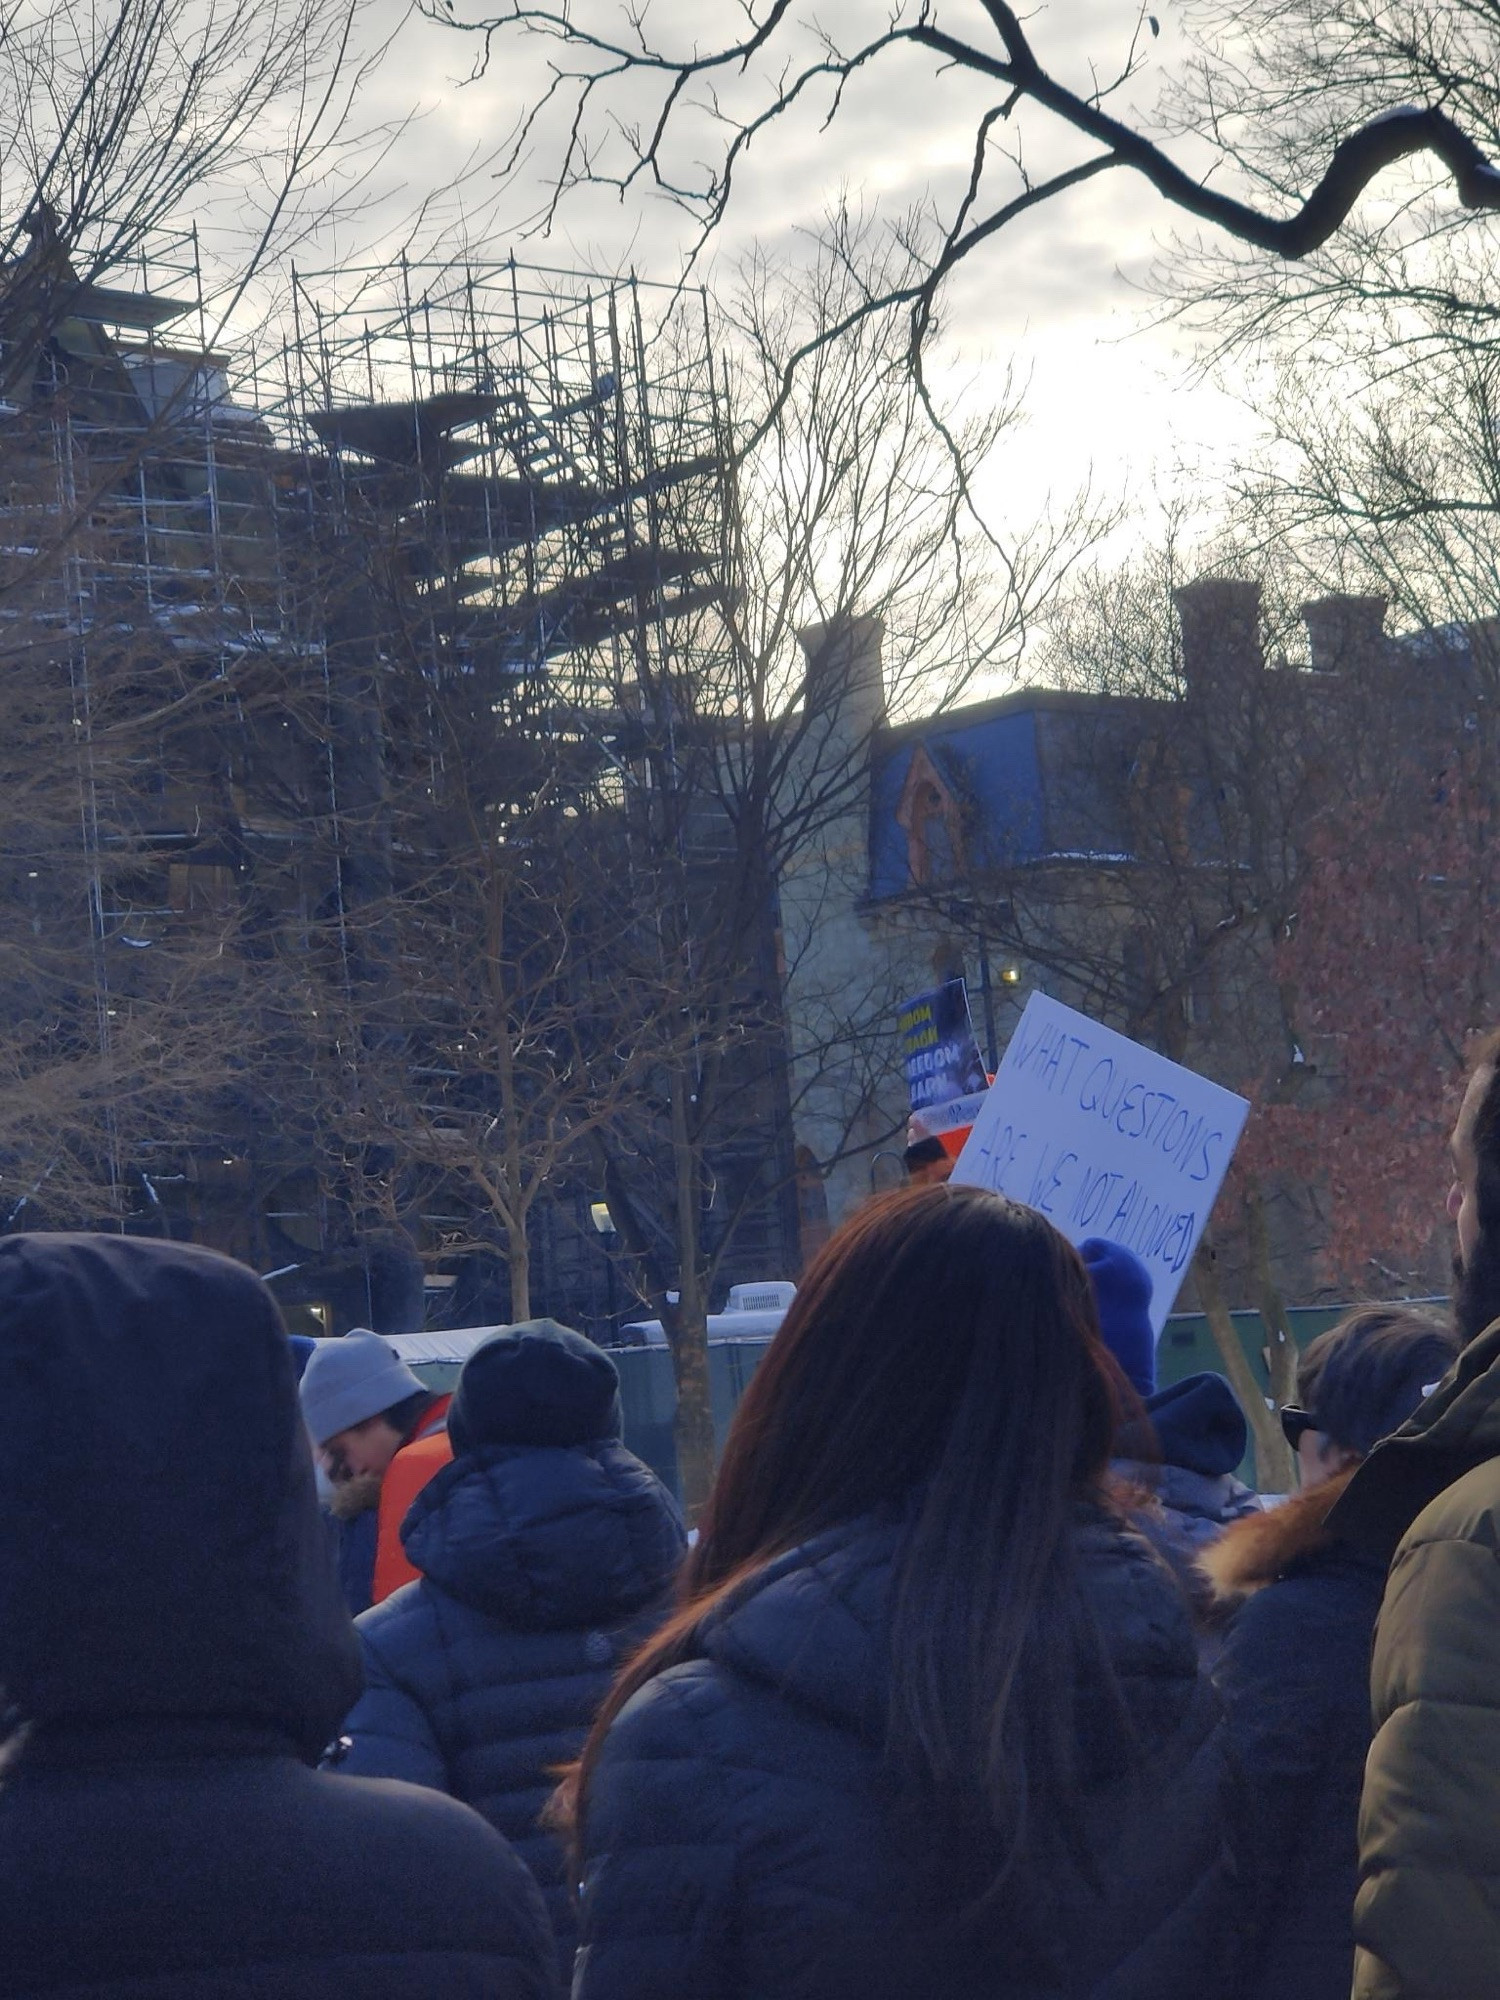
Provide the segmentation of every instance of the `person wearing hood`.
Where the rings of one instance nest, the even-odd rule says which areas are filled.
[[[1207,1371],[1170,1385],[1144,1400],[1143,1418],[1121,1427],[1115,1473],[1153,1499],[1165,1524],[1165,1539],[1173,1553],[1193,1558],[1232,1522],[1261,1511],[1260,1497],[1236,1476],[1249,1444],[1248,1422],[1227,1379]]]
[[[740,1404],[673,1614],[616,1681],[562,1802],[573,1824],[583,1896],[574,2000],[1051,2000],[1201,2000],[1222,1978],[1229,1883],[1223,1819],[1224,1751],[1217,1698],[1199,1671],[1190,1615],[1171,1574],[1111,1504],[1107,1471],[1117,1406],[1087,1278],[1078,1256],[1042,1216],[985,1190],[949,1183],[886,1194],[863,1205],[817,1255]]]
[[[1148,1268],[1130,1250],[1099,1237],[1080,1244],[1080,1253],[1094,1288],[1102,1337],[1141,1403],[1119,1431],[1113,1475],[1147,1502],[1140,1525],[1181,1572],[1231,1522],[1260,1511],[1259,1497],[1235,1476],[1249,1445],[1248,1423],[1226,1378],[1213,1373],[1199,1373],[1157,1391],[1156,1340],[1150,1316],[1153,1282]]]
[[[207,1250],[125,1237],[52,1234],[0,1239],[0,1397],[10,1437],[0,1461],[0,1682],[6,1703],[0,1797],[0,1994],[77,2000],[319,2000],[331,1993],[544,2000],[556,1990],[546,1916],[528,1873],[496,1832],[463,1806],[410,1786],[349,1784],[312,1768],[359,1688],[359,1650],[334,1577],[286,1336],[273,1297],[252,1272]]]
[[[1377,1563],[1390,1565],[1374,1646],[1371,1682],[1375,1727],[1361,1798],[1359,1884],[1354,1906],[1355,2000],[1492,2000],[1500,1984],[1500,1034],[1492,1034],[1478,1047],[1450,1143],[1454,1170],[1447,1208],[1456,1228],[1454,1322],[1464,1347],[1456,1366],[1403,1427],[1369,1453],[1329,1518],[1330,1531]]]
[[[1384,1565],[1333,1537],[1328,1517],[1374,1444],[1404,1423],[1456,1358],[1457,1342],[1441,1318],[1409,1308],[1373,1305],[1357,1308],[1311,1343],[1299,1359],[1298,1406],[1282,1410],[1283,1428],[1298,1457],[1302,1490],[1282,1505],[1230,1525],[1199,1559],[1220,1607],[1235,1614],[1216,1668],[1241,1779],[1237,1795],[1243,1887],[1240,1910],[1250,1937],[1243,2000],[1348,2000],[1353,1968],[1358,1804],[1371,1731],[1369,1688],[1371,1643],[1385,1580]]]
[[[575,1758],[617,1668],[659,1620],[686,1543],[677,1505],[653,1473],[621,1445],[618,1375],[611,1357],[577,1333],[544,1318],[501,1330],[479,1345],[464,1363],[447,1419],[454,1459],[421,1491],[402,1525],[403,1542],[421,1577],[358,1619],[367,1688],[345,1724],[339,1768],[367,1776],[396,1776],[449,1791],[481,1812],[511,1840],[542,1886],[564,1958],[572,1958],[574,1926],[561,1846],[539,1823],[561,1767]]]

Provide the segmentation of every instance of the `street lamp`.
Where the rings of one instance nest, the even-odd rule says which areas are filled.
[[[618,1236],[607,1201],[596,1201],[589,1204],[590,1221],[599,1236],[606,1259],[608,1322],[611,1340],[617,1333],[617,1300],[614,1249]]]

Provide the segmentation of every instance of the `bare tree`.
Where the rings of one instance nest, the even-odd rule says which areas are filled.
[[[1048,55],[1031,26],[1003,0],[986,0],[954,31],[931,2],[837,16],[782,0],[706,21],[696,12],[677,36],[615,0],[565,8],[514,0],[500,8],[461,12],[447,0],[430,0],[431,18],[476,38],[476,77],[517,37],[530,38],[545,52],[547,84],[519,121],[510,161],[548,158],[546,220],[578,185],[662,193],[695,216],[704,242],[723,217],[753,156],[781,120],[805,109],[830,124],[873,70],[904,90],[903,105],[930,104],[933,124],[960,119],[974,131],[969,172],[942,201],[935,249],[923,268],[878,301],[910,308],[918,351],[945,277],[1024,213],[1105,172],[1124,167],[1143,175],[1171,207],[1275,258],[1301,259],[1335,236],[1370,183],[1389,166],[1422,153],[1437,159],[1466,210],[1500,207],[1500,177],[1481,150],[1490,133],[1474,134],[1435,80],[1416,105],[1369,87],[1354,116],[1302,143],[1304,172],[1294,196],[1252,171],[1245,176],[1246,199],[1223,189],[1215,169],[1244,157],[1208,120],[1208,172],[1182,166],[1167,149],[1171,126],[1116,115],[1113,104],[1134,85],[1160,32],[1157,20],[1142,7],[1114,50]],[[1023,143],[1029,117],[1078,145],[1079,158],[1040,178],[1028,170]],[[1307,105],[1282,93],[1281,108],[1301,118]],[[1373,12],[1350,0],[1347,14]]]
[[[270,947],[235,797],[249,740],[307,708],[303,654],[276,654],[277,587],[264,433],[231,404],[214,342],[224,318],[305,225],[358,201],[360,176],[389,135],[358,126],[353,108],[369,66],[355,46],[366,13],[359,0],[213,5],[194,0],[128,0],[108,11],[49,5],[9,10],[0,34],[0,181],[6,225],[0,244],[0,613],[8,708],[0,850],[7,876],[6,1026],[0,1040],[1,1212],[13,1221],[150,1219],[187,1155],[225,1186],[243,1169],[220,1135],[243,1128],[249,1083],[308,1010],[294,990],[264,977]]]
[[[34,278],[39,321],[57,318],[57,290],[127,269],[161,229],[199,222],[217,260],[209,278],[224,310],[245,292],[273,247],[284,253],[298,232],[350,203],[360,177],[391,137],[389,129],[355,123],[353,106],[384,50],[358,48],[371,11],[366,0],[124,0],[107,15],[57,3],[11,11],[0,39],[0,197],[9,220],[0,259],[14,261],[26,233],[45,227]]]
[[[722,446],[737,471],[720,573],[726,586],[696,614],[677,620],[659,654],[619,658],[616,700],[635,725],[623,772],[635,925],[616,941],[620,981],[635,1016],[620,1032],[649,1078],[589,1140],[621,1239],[672,1343],[678,1392],[678,1447],[685,1492],[695,1506],[708,1488],[713,1449],[705,1327],[715,1283],[769,1202],[791,1203],[798,1168],[790,1138],[795,1110],[854,1049],[883,1050],[896,993],[853,985],[832,960],[815,972],[820,886],[858,852],[872,741],[892,707],[940,705],[981,672],[1009,669],[1037,610],[1087,536],[1085,512],[1036,531],[1003,566],[971,524],[950,440],[968,465],[981,465],[1015,412],[935,433],[905,365],[904,332],[895,314],[853,316],[853,330],[836,343],[815,339],[896,276],[893,261],[848,214],[835,217],[812,274],[752,263],[732,304],[724,343],[733,423]],[[872,619],[887,629],[885,677],[849,636]],[[811,340],[816,362],[782,395],[786,355]],[[781,990],[789,972],[803,1003],[784,1021]],[[842,1142],[835,1135],[813,1174],[834,1164]],[[854,1092],[846,1124],[857,1124],[862,1098]]]
[[[326,1178],[368,1223],[400,1228],[434,1208],[447,1215],[440,1246],[446,1257],[484,1249],[504,1256],[512,1321],[533,1316],[532,1241],[536,1204],[585,1167],[584,1149],[638,1079],[635,1052],[605,1047],[602,1036],[620,1027],[621,935],[635,919],[610,837],[623,838],[618,799],[602,795],[597,757],[587,743],[550,733],[546,716],[499,710],[485,682],[436,673],[418,649],[401,654],[399,619],[382,632],[387,789],[377,813],[392,858],[379,894],[343,901],[325,925],[324,1043],[333,1038],[345,1060],[325,1063],[315,1127]]]
[[[1192,12],[1200,52],[1177,77],[1168,112],[1177,129],[1193,134],[1271,199],[1287,199],[1347,133],[1399,105],[1440,108],[1490,152],[1500,140],[1496,21],[1488,0],[1454,0],[1440,8],[1382,6],[1371,0],[1198,0]],[[1419,352],[1431,334],[1419,324],[1424,311],[1450,312],[1477,332],[1493,321],[1490,235],[1452,197],[1451,185],[1433,163],[1414,160],[1386,184],[1385,199],[1352,212],[1344,227],[1295,266],[1246,259],[1231,245],[1208,242],[1175,255],[1163,281],[1219,344],[1243,350],[1252,338],[1273,333],[1300,347],[1323,343],[1323,359]],[[1364,305],[1383,310],[1414,305],[1420,318],[1399,331],[1390,319],[1360,324]]]
[[[1367,694],[1353,680],[1301,671],[1286,656],[1299,650],[1300,618],[1280,576],[1268,590],[1237,578],[1196,574],[1209,552],[1184,543],[1172,516],[1163,542],[1124,565],[1083,571],[1054,609],[1036,664],[1057,689],[1034,695],[1046,797],[1038,836],[1011,847],[1004,826],[971,835],[943,880],[907,892],[908,919],[930,926],[936,918],[1086,1012],[1267,1105],[1299,1099],[1313,1074],[1298,1045],[1307,1041],[1295,987],[1279,976],[1276,944],[1293,918],[1313,860],[1313,831],[1356,795]],[[1296,1168],[1246,1144],[1221,1201],[1215,1235],[1193,1274],[1226,1368],[1242,1390],[1252,1380],[1224,1300],[1237,1289],[1257,1302],[1266,1329],[1273,1401],[1294,1396],[1295,1353],[1283,1298],[1289,1273],[1304,1284],[1317,1244],[1308,1210],[1315,1197],[1304,1159]],[[1278,1427],[1258,1388],[1246,1402],[1263,1483],[1283,1487],[1290,1468]]]

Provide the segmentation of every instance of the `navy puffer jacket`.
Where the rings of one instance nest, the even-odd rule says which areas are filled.
[[[1042,1936],[1023,1948],[1016,1919],[1000,1910],[961,1921],[960,1904],[975,1900],[974,1856],[944,1842],[945,1808],[903,1795],[884,1768],[887,1605],[900,1525],[869,1518],[830,1532],[774,1562],[698,1631],[699,1656],[659,1675],[630,1700],[605,1739],[586,1799],[582,1936],[574,2000],[1045,2000],[1199,2000],[1222,1989],[1229,1877],[1223,1835],[1224,1750],[1217,1698],[1198,1672],[1190,1620],[1172,1575],[1141,1539],[1104,1515],[1089,1515],[1077,1528],[1081,1595],[1103,1638],[1143,1753],[1133,1776],[1085,1784],[1080,1801],[1097,1871],[1092,1887],[1064,1866],[1013,1882],[1007,1907],[1026,1911]],[[1104,1691],[1084,1685],[1078,1695],[1078,1734],[1086,1743]]]
[[[652,1472],[615,1440],[566,1447],[489,1446],[457,1459],[434,1478],[415,1501],[402,1530],[405,1549],[424,1576],[358,1618],[367,1689],[344,1725],[349,1742],[341,1768],[356,1775],[399,1777],[448,1792],[474,1807],[509,1838],[542,1885],[563,1953],[572,1953],[573,1925],[560,1845],[536,1823],[557,1782],[555,1768],[574,1759],[619,1664],[659,1616],[685,1543],[677,1506]]]
[[[1243,2000],[1348,2000],[1354,1973],[1354,1906],[1358,1872],[1357,1812],[1373,1730],[1370,1691],[1372,1638],[1386,1580],[1386,1565],[1331,1538],[1327,1517],[1353,1476],[1346,1473],[1228,1529],[1202,1560],[1224,1606],[1241,1605],[1216,1668],[1240,1780],[1235,1803],[1243,1871],[1239,1906],[1249,1936]]]

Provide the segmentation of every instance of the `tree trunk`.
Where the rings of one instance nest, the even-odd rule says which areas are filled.
[[[1244,1196],[1249,1242],[1254,1265],[1259,1306],[1267,1347],[1267,1363],[1271,1397],[1278,1410],[1295,1401],[1298,1351],[1282,1297],[1271,1273],[1270,1245],[1260,1184],[1252,1180]]]
[[[524,1221],[519,1228],[507,1226],[507,1254],[511,1323],[517,1323],[531,1318],[530,1287],[530,1254]]]
[[[707,1334],[707,1294],[701,1258],[699,1193],[703,1167],[687,1112],[693,1089],[685,1065],[679,1070],[672,1098],[672,1129],[675,1175],[675,1208],[679,1296],[672,1329],[672,1349],[677,1396],[674,1432],[682,1504],[690,1525],[694,1523],[709,1493],[716,1464]]]
[[[1295,1487],[1294,1463],[1275,1414],[1269,1408],[1239,1338],[1220,1285],[1211,1249],[1202,1243],[1192,1266],[1198,1295],[1228,1377],[1247,1418],[1254,1443],[1257,1488],[1263,1492],[1289,1492]]]
[[[681,1313],[672,1346],[677,1401],[674,1431],[681,1499],[689,1525],[695,1525],[713,1482],[716,1455],[705,1313],[699,1311],[690,1318]]]

